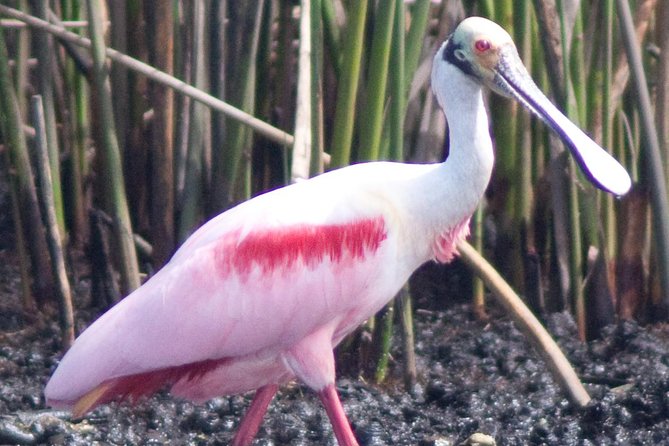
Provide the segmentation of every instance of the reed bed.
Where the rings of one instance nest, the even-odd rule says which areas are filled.
[[[44,254],[53,224],[65,245],[68,276],[77,278],[77,262],[87,262],[98,270],[100,302],[113,302],[139,285],[142,277],[161,267],[187,235],[212,216],[266,190],[351,163],[380,159],[433,163],[445,158],[447,126],[430,90],[429,71],[433,54],[459,20],[471,14],[489,17],[510,31],[532,76],[563,110],[617,157],[633,175],[634,187],[629,195],[617,200],[597,191],[579,176],[561,144],[527,112],[503,97],[488,98],[498,161],[489,190],[473,221],[473,243],[538,315],[554,311],[573,312],[583,341],[598,336],[601,327],[618,319],[666,320],[669,313],[669,214],[666,190],[669,171],[669,3],[651,0],[551,1],[303,0],[299,4],[274,0],[216,1],[35,1],[9,0],[0,6],[0,128],[3,151],[2,174],[9,180],[16,248],[22,265],[23,301],[27,312],[65,305],[57,284],[63,282]],[[378,347],[366,350],[376,364],[368,373],[379,381],[385,378],[393,326],[402,327],[407,383],[414,381],[411,285],[406,287],[397,303],[367,325]],[[51,219],[37,205],[46,188],[34,182],[34,147],[38,140],[45,144],[50,174]],[[41,94],[44,125],[36,139],[27,103],[32,94]],[[484,287],[473,274],[473,305],[479,317],[485,317]],[[51,28],[31,19],[27,15],[50,22]]]

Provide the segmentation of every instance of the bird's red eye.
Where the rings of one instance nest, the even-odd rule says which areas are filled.
[[[482,39],[481,40],[477,40],[475,43],[475,48],[477,51],[482,53],[487,51],[491,48],[491,44],[488,40]]]

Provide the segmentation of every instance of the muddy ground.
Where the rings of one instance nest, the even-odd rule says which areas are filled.
[[[362,445],[406,445],[437,446],[456,445],[478,432],[493,437],[498,445],[669,445],[669,327],[665,325],[641,326],[627,321],[607,328],[603,339],[585,345],[577,341],[573,320],[565,313],[546,316],[547,325],[577,369],[594,400],[582,411],[570,404],[528,342],[503,313],[493,307],[489,322],[476,321],[465,302],[452,302],[440,309],[418,309],[416,324],[419,381],[411,396],[401,385],[401,351],[395,346],[390,383],[378,388],[353,375],[339,376],[338,388],[357,437]],[[80,422],[71,420],[67,412],[45,409],[42,388],[60,359],[58,330],[54,323],[25,324],[18,301],[18,275],[10,251],[0,248],[0,444],[92,445],[228,445],[240,417],[249,403],[250,396],[221,397],[199,406],[160,394],[133,407],[113,405],[100,407]],[[255,445],[336,445],[326,416],[313,392],[296,384],[285,387],[271,405]],[[98,313],[78,312],[80,328]]]

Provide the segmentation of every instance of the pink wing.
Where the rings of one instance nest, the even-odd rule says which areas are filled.
[[[396,235],[381,212],[360,211],[350,204],[357,200],[323,196],[313,185],[308,189],[297,185],[261,196],[215,218],[191,236],[168,264],[146,283],[101,317],[82,334],[65,356],[45,389],[48,404],[59,406],[75,406],[75,413],[81,414],[95,406],[116,398],[136,398],[170,384],[175,394],[202,400],[218,395],[247,391],[271,382],[281,382],[292,377],[281,358],[281,353],[321,327],[332,325],[333,345],[386,302],[399,288],[411,272],[398,272],[392,266],[397,253]]]

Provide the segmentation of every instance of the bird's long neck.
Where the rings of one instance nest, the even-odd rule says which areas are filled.
[[[488,184],[492,170],[494,159],[493,147],[490,134],[487,114],[484,103],[481,85],[473,80],[453,65],[445,64],[442,68],[449,81],[435,86],[435,91],[446,116],[449,130],[449,156],[442,164],[443,175],[448,178],[447,184],[457,189],[461,202],[467,201],[472,212],[480,200]]]
[[[435,93],[446,115],[449,128],[449,156],[444,162],[430,170],[422,182],[423,193],[426,198],[421,211],[426,225],[425,233],[428,238],[428,244],[440,243],[444,236],[449,237],[451,232],[459,230],[458,225],[465,223],[475,210],[486,189],[491,175],[494,158],[492,143],[488,126],[488,120],[484,104],[481,86],[457,68],[449,64],[441,63],[438,71],[433,72],[432,80]]]
[[[487,184],[492,168],[494,158],[491,138],[489,131],[488,119],[484,104],[481,86],[452,65],[447,64],[442,67],[445,75],[449,77],[449,82],[443,82],[435,87],[435,92],[447,118],[449,133],[449,155],[443,165],[454,171],[463,173],[472,181],[479,180],[479,187],[483,182],[483,190]]]

